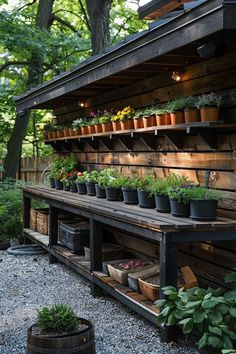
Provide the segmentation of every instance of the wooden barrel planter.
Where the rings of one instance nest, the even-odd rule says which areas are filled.
[[[79,318],[82,327],[81,331],[70,334],[63,335],[57,336],[51,336],[37,335],[32,333],[32,329],[33,329],[35,325],[33,325],[28,329],[27,346],[27,354],[42,354],[46,353],[55,354],[67,354],[71,353],[76,354],[95,354],[95,347],[94,328],[92,323],[88,320],[81,318]]]

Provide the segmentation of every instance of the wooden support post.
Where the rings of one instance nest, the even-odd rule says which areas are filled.
[[[96,271],[101,271],[102,269],[102,224],[90,218],[90,266],[91,272]],[[93,297],[100,296],[102,295],[102,291],[101,288],[96,285],[92,279],[91,284],[91,294]]]
[[[58,215],[59,211],[57,208],[50,206],[49,209],[49,251],[50,253],[50,249],[53,245],[57,245],[58,235]],[[56,263],[58,260],[56,257],[51,254],[49,254],[49,261],[52,265],[52,263]]]
[[[166,286],[172,286],[177,287],[177,276],[178,272],[177,265],[177,243],[171,242],[167,242],[168,238],[168,234],[162,234],[162,239],[160,242],[160,298],[164,298],[165,296],[163,293],[162,288]],[[164,342],[169,342],[175,340],[179,335],[179,334],[175,327],[169,326],[163,326],[161,333],[161,340]]]
[[[26,228],[30,228],[30,215],[31,203],[31,199],[25,196],[23,196],[23,227]],[[32,243],[30,239],[25,236],[24,236],[23,240],[24,244],[30,244]]]

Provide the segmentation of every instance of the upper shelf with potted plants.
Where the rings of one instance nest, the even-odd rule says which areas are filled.
[[[46,125],[44,132],[45,139],[50,141],[83,138],[107,136],[111,138],[116,135],[129,135],[132,137],[138,133],[142,134],[154,132],[156,136],[161,135],[167,136],[179,149],[182,145],[176,141],[173,131],[177,131],[179,139],[180,132],[203,134],[201,129],[205,127],[210,128],[215,128],[221,126],[225,127],[226,125],[219,121],[219,110],[221,103],[221,97],[212,93],[195,97],[191,96],[181,97],[164,104],[147,107],[144,109],[135,110],[129,106],[120,111],[99,111],[96,113],[92,112],[88,118],[79,118],[73,121],[72,126],[60,126]],[[214,148],[214,143],[211,136],[207,142]],[[205,133],[203,137],[207,141]],[[171,135],[167,132],[171,130]]]

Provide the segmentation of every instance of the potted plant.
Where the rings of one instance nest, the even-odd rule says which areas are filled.
[[[122,178],[118,177],[111,177],[107,182],[105,187],[106,199],[109,201],[117,201],[122,199],[121,189],[122,185]]]
[[[142,208],[155,208],[155,200],[153,195],[150,195],[149,190],[150,186],[152,185],[153,181],[154,180],[152,176],[146,176],[144,177],[139,179],[138,184],[138,196],[139,206]]]
[[[74,193],[77,193],[78,192],[76,183],[75,180],[76,182],[78,172],[77,169],[75,169],[67,175],[69,180],[70,186],[70,191]]]
[[[66,191],[70,191],[70,182],[69,177],[65,174],[64,173],[62,179],[61,177],[61,181],[63,184],[63,190]]]
[[[197,122],[200,121],[200,113],[198,109],[196,107],[197,98],[192,96],[186,96],[188,97],[184,97],[185,106],[184,109],[184,115],[185,123]]]
[[[124,202],[126,204],[131,204],[135,205],[138,204],[138,198],[137,189],[139,181],[139,178],[137,177],[122,177],[121,180],[122,190]]]
[[[189,217],[190,211],[189,203],[190,201],[189,188],[183,186],[181,187],[173,187],[168,189],[168,195],[170,199],[171,213],[173,216],[180,217]]]
[[[170,113],[169,113],[165,107],[165,106],[161,107],[157,107],[155,110],[156,118],[156,125],[160,126],[165,125],[170,125],[171,123]]]
[[[226,350],[232,350],[236,343],[235,321],[236,315],[236,307],[235,294],[236,288],[234,284],[233,290],[223,292],[222,289],[213,289],[211,288],[205,289],[197,287],[184,291],[184,288],[179,289],[169,286],[162,289],[167,299],[159,300],[155,303],[160,309],[157,319],[158,323],[163,325],[180,327],[182,331],[185,335],[193,335],[197,340],[200,353],[205,354],[219,354],[227,352]],[[231,282],[235,283],[236,279],[236,273],[235,270],[225,277],[225,282]]]
[[[157,211],[163,213],[170,213],[170,203],[168,194],[168,190],[170,187],[169,181],[167,176],[167,178],[158,178],[152,182],[148,188],[150,195],[154,195],[156,208]]]
[[[99,175],[99,172],[95,170],[92,171],[86,175],[86,181],[87,195],[94,196],[96,196],[96,192],[95,185],[97,184]]]
[[[80,118],[75,120],[74,120],[72,124],[72,126],[74,133],[74,134],[72,135],[77,136],[81,135],[81,126],[82,118]]]
[[[121,123],[121,129],[124,130],[132,129],[134,128],[133,117],[134,109],[129,106],[126,106],[122,111],[118,111],[117,114]]]
[[[81,194],[87,194],[87,190],[86,183],[87,172],[85,171],[83,172],[78,172],[76,181],[77,185],[78,193]]]
[[[88,130],[88,122],[86,120],[82,120],[80,124],[81,132],[82,135],[87,135],[89,133]]]
[[[118,114],[114,114],[116,115],[113,115],[111,119],[112,123],[113,131],[116,131],[121,130],[121,126],[120,117]]]
[[[133,121],[134,127],[134,129],[137,129],[144,128],[143,121],[143,114],[141,108],[140,110],[136,110],[134,113]]]
[[[80,353],[85,352],[89,354],[95,354],[94,328],[91,321],[78,317],[69,306],[62,304],[56,304],[50,307],[43,307],[42,309],[38,310],[36,323],[31,326],[28,330],[27,343],[27,354],[50,353],[60,353],[64,352],[71,353]]]
[[[103,115],[99,117],[99,122],[102,126],[102,132],[108,132],[113,130],[112,127],[111,118],[111,114],[109,113],[110,112],[104,111]]]
[[[52,123],[46,123],[45,125],[44,123],[43,130],[43,137],[45,140],[52,139],[53,137],[52,133],[54,129],[54,127]]]
[[[171,119],[171,124],[174,125],[184,123],[184,111],[183,111],[185,107],[185,101],[183,97],[181,97],[169,102],[166,107],[167,111],[170,113]]]
[[[101,171],[100,171],[97,179],[97,183],[95,185],[96,193],[96,197],[99,198],[105,199],[106,197],[105,186],[110,177],[110,176],[115,177],[116,175],[116,171],[113,169],[105,169]]]
[[[153,114],[153,109],[152,107],[148,107],[143,110],[143,124],[144,128],[151,127],[151,126],[155,126],[156,124],[156,117],[154,113]]]
[[[69,126],[64,126],[62,127],[63,131],[63,136],[65,137],[69,137],[70,135]]]
[[[211,190],[207,189],[204,187],[194,187],[189,190],[190,206],[190,216],[193,220],[206,221],[214,221],[216,218],[216,214],[218,199],[219,201],[222,197],[222,193],[219,191],[211,189]]]
[[[198,97],[198,102],[197,100],[196,106],[200,108],[201,121],[203,122],[210,121],[218,121],[219,117],[219,109],[221,105],[222,101],[221,97],[212,92],[213,93],[207,94],[202,94],[204,95]]]

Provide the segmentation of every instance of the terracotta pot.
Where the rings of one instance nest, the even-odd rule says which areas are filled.
[[[142,127],[144,127],[143,122],[143,118],[142,116],[138,118],[134,118],[133,120],[134,124],[134,129],[144,128]]]
[[[57,133],[57,138],[61,138],[64,137],[64,131],[60,130],[58,130]]]
[[[133,119],[128,119],[124,121],[121,121],[121,129],[124,130],[134,129],[134,124]]]
[[[48,132],[48,139],[53,139],[53,132]]]
[[[81,128],[81,134],[83,135],[87,135],[88,133],[88,126],[84,126],[82,127]]]
[[[168,113],[164,114],[161,114],[156,116],[156,123],[158,126],[165,125],[170,125],[171,123],[171,121],[170,114]]]
[[[57,139],[57,131],[53,131],[52,134],[53,139]]]
[[[119,121],[114,121],[116,122],[112,122],[113,131],[121,130],[121,122]]]
[[[65,128],[63,131],[64,133],[64,137],[66,137],[70,136],[69,132],[69,128]]]
[[[219,117],[219,108],[217,107],[213,107],[213,106],[211,107],[202,107],[200,108],[201,120],[202,122],[211,121],[218,121]]]
[[[149,116],[143,117],[143,122],[144,128],[150,127],[152,126],[156,126],[156,117],[155,115],[151,115]]]
[[[75,131],[71,128],[69,128],[69,136],[74,136],[75,135]]]
[[[95,124],[95,132],[97,133],[101,133],[102,131],[102,125],[100,124]]]
[[[185,109],[184,111],[184,115],[185,123],[196,122],[200,121],[200,113],[198,109],[194,108],[190,109]]]
[[[95,126],[93,125],[89,125],[88,128],[88,133],[90,134],[94,134],[95,132]]]
[[[81,132],[81,128],[76,128],[74,131],[74,136],[78,136],[82,134]]]
[[[174,112],[170,114],[171,118],[171,124],[174,125],[184,123],[184,111],[178,111]]]
[[[113,130],[112,127],[112,123],[110,122],[106,123],[103,123],[102,126],[102,132],[109,132]]]

